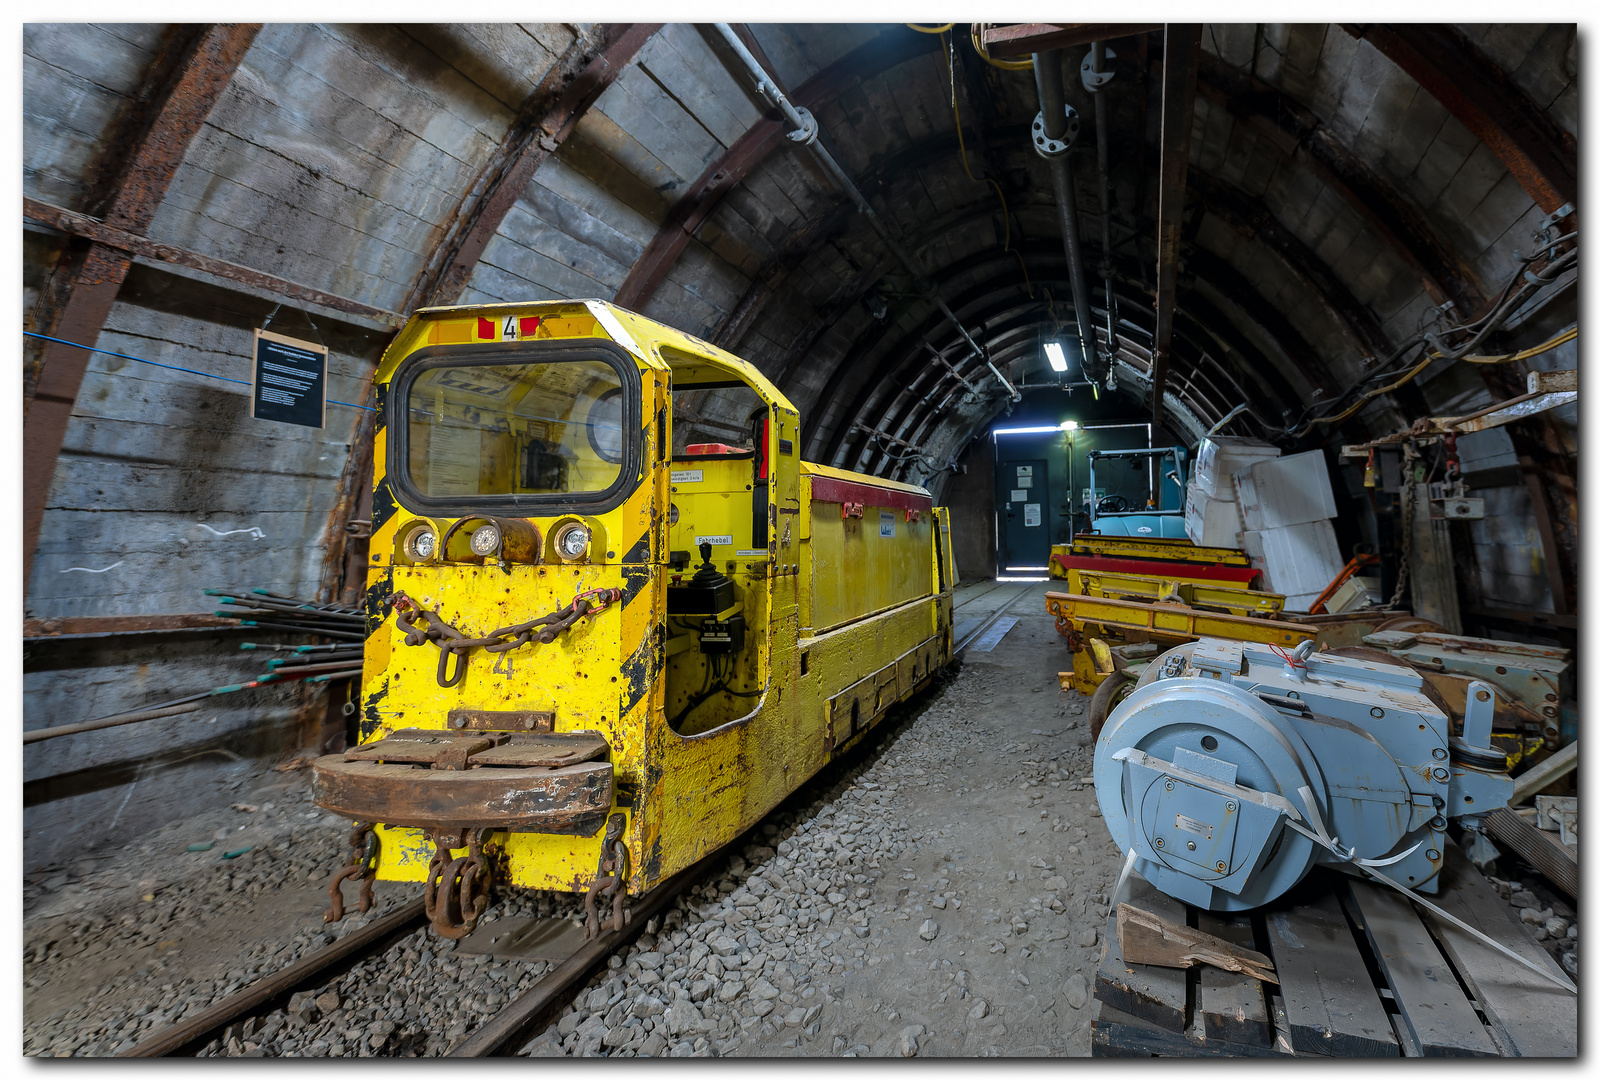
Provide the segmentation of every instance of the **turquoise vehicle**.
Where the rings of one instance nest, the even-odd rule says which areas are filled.
[[[1183,499],[1186,481],[1186,449],[1179,445],[1144,449],[1091,450],[1087,456],[1090,491],[1099,491],[1095,474],[1096,461],[1100,459],[1147,459],[1149,499],[1141,509],[1123,494],[1110,493],[1088,503],[1089,531],[1102,535],[1144,538],[1185,538]],[[1173,503],[1172,508],[1163,508],[1160,503]]]

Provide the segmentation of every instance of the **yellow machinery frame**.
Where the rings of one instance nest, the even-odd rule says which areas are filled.
[[[1046,593],[1046,609],[1058,619],[1058,627],[1067,623],[1080,639],[1088,627],[1095,625],[1127,634],[1131,632],[1173,644],[1210,637],[1279,645],[1287,649],[1318,636],[1317,628],[1290,622],[1203,611],[1172,603],[1150,603],[1050,591]],[[1081,693],[1092,694],[1107,673],[1096,669],[1090,648],[1074,649],[1074,668],[1067,685]]]
[[[1142,538],[1099,536],[1091,534],[1083,534],[1075,537],[1070,544],[1053,546],[1063,555],[1089,555],[1120,558],[1157,559],[1246,568],[1251,565],[1248,554],[1239,549],[1199,546],[1185,539],[1173,538]]]
[[[1167,576],[1151,576],[1099,571],[1089,571],[1072,568],[1067,577],[1069,591],[1074,594],[1145,602],[1174,601],[1191,607],[1222,608],[1232,615],[1272,618],[1281,614],[1286,599],[1285,595],[1249,589],[1242,584]]]

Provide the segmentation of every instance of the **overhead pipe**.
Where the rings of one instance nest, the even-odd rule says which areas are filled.
[[[1100,374],[1097,341],[1090,324],[1091,312],[1086,273],[1078,230],[1074,183],[1068,154],[1077,128],[1075,115],[1069,123],[1061,67],[1061,51],[1053,50],[1034,54],[1033,66],[1041,112],[1034,124],[1034,147],[1048,162],[1059,214],[1073,298],[1074,313],[1085,370],[1092,378]]]
[[[912,275],[918,289],[935,304],[948,322],[955,328],[974,354],[982,360],[1014,401],[1020,401],[1022,395],[995,365],[933,287],[916,257],[896,239],[868,201],[822,143],[818,141],[819,123],[808,110],[793,105],[727,23],[715,23],[715,27],[729,48],[742,62],[757,82],[756,89],[778,107],[792,128],[787,137],[792,141],[804,145],[841,190],[849,197],[891,253]]]
[[[1111,360],[1117,354],[1116,315],[1111,263],[1112,251],[1110,215],[1109,123],[1107,97],[1102,91],[1114,74],[1107,62],[1115,59],[1115,53],[1107,49],[1104,41],[1094,41],[1082,73],[1084,87],[1094,96],[1097,153],[1098,193],[1101,212],[1102,272],[1106,297],[1108,385],[1114,377],[1114,366]]]

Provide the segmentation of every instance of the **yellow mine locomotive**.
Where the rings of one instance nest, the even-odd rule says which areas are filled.
[[[396,338],[378,368],[373,515],[359,745],[314,762],[315,802],[354,823],[350,861],[332,881],[330,921],[341,917],[340,882],[360,878],[365,911],[374,879],[424,882],[427,912],[439,932],[458,938],[476,923],[494,883],[587,894],[591,933],[626,920],[625,902],[737,837],[952,659],[949,518],[922,488],[801,461],[797,410],[754,366],[700,340],[602,301],[568,301],[422,309]]]

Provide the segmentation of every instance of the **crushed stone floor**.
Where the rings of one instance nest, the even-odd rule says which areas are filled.
[[[1095,804],[1084,698],[1058,692],[1056,674],[1069,658],[1043,605],[1044,584],[999,589],[977,582],[957,624],[1026,591],[1009,612],[1017,621],[990,652],[968,650],[961,665],[891,717],[870,744],[806,785],[608,963],[521,1053],[538,1056],[1082,1056],[1088,1054],[1091,983],[1118,859]],[[347,827],[310,804],[306,771],[279,772],[233,807],[177,823],[123,849],[92,855],[24,882],[24,1054],[40,1056],[109,1056],[416,896],[417,886],[378,883],[376,909],[325,928],[326,881],[344,851]],[[546,963],[472,956],[421,930],[270,1015],[234,1026],[205,1051],[220,1056],[435,1056],[443,1053],[549,969]],[[1548,946],[1576,959],[1576,923],[1530,882],[1496,884],[1549,924]],[[581,902],[565,894],[502,894],[484,920],[516,916],[579,917]]]

